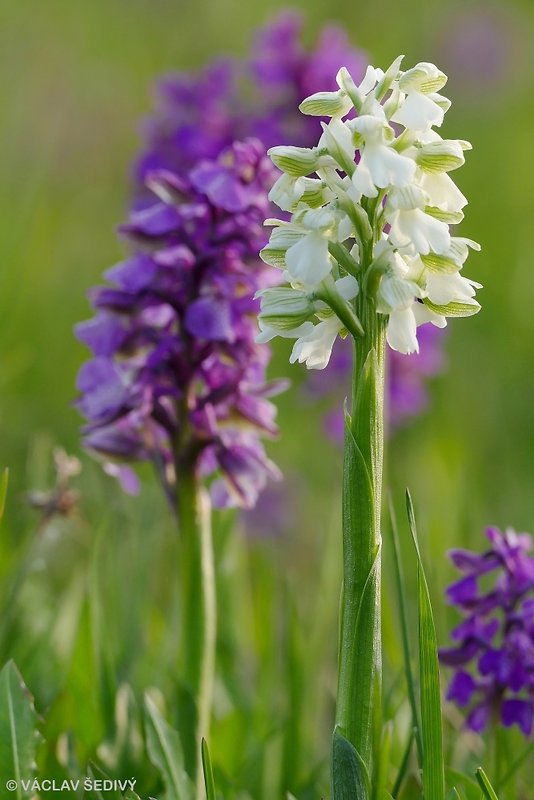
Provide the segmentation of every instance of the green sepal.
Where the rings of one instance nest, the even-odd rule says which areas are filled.
[[[452,302],[446,305],[439,305],[431,302],[428,298],[424,298],[423,302],[428,309],[439,315],[447,317],[469,317],[478,313],[481,307],[478,303]]]
[[[261,250],[260,249],[259,255],[262,261],[268,265],[283,270],[287,269],[285,260],[287,249],[274,248],[267,246]]]
[[[424,210],[427,214],[440,221],[454,225],[459,224],[464,219],[464,215],[462,211],[452,212],[445,211],[437,207],[430,206],[426,206]]]
[[[268,154],[275,165],[281,170],[288,175],[295,178],[303,177],[315,172],[319,162],[320,150],[317,148],[307,148],[292,146],[277,146],[269,149]]]
[[[416,65],[416,66],[404,72],[399,81],[400,91],[408,91],[412,89],[424,94],[428,94],[438,92],[447,82],[447,75],[438,70],[436,75],[429,74],[429,71],[423,67]]]
[[[301,102],[298,109],[304,114],[314,116],[327,116],[332,117],[345,115],[350,109],[352,104],[351,101],[344,92],[339,91],[337,92],[319,92],[312,95]]]
[[[459,271],[462,266],[448,256],[431,252],[425,255],[420,255],[421,260],[426,268],[433,272],[449,274],[453,274]]]

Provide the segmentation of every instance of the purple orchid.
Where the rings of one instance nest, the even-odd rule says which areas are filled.
[[[477,732],[483,731],[490,722],[499,719],[505,727],[516,724],[526,737],[532,733],[534,722],[534,556],[530,554],[533,544],[531,537],[508,529],[502,534],[497,528],[487,528],[486,535],[492,546],[482,554],[464,550],[452,550],[449,555],[455,567],[463,573],[463,577],[447,588],[448,601],[459,609],[465,618],[450,634],[457,644],[453,647],[440,649],[441,662],[454,668],[454,674],[449,686],[447,698],[462,707],[468,707],[467,727]]]
[[[266,195],[273,178],[272,169],[260,142],[251,139],[233,145],[214,161],[204,160],[182,177],[161,169],[148,174],[147,181],[160,200],[133,214],[120,231],[133,248],[133,254],[105,274],[111,285],[96,288],[91,295],[96,317],[76,327],[78,337],[93,350],[94,358],[82,366],[78,378],[79,408],[89,421],[84,430],[84,445],[112,460],[153,460],[171,496],[176,475],[181,469],[191,469],[208,476],[217,471],[226,479],[212,487],[219,503],[252,506],[268,477],[277,477],[279,471],[267,458],[258,437],[276,435],[275,408],[266,398],[281,385],[265,383],[265,369],[270,351],[255,343],[257,309],[253,294],[271,282],[270,270],[255,258],[264,237],[262,221],[269,207]],[[131,475],[123,469],[117,475],[131,488]]]

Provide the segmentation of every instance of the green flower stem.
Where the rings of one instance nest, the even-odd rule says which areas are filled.
[[[194,755],[191,770],[196,779],[196,796],[198,800],[204,796],[201,757],[201,741],[208,738],[213,687],[216,637],[216,602],[210,502],[206,491],[198,482],[192,469],[177,470],[176,498],[181,550],[181,654],[183,669],[182,678],[195,703],[196,709],[196,722],[194,733]]]
[[[364,335],[354,339],[352,414],[346,426],[343,490],[343,582],[341,602],[339,664],[336,723],[340,731],[355,748],[370,780],[373,772],[373,750],[377,745],[376,736],[379,731],[381,682],[380,529],[383,458],[383,419],[385,340],[386,318],[376,312],[374,301],[363,290],[355,300],[355,311],[363,326]],[[365,261],[370,262],[371,242],[366,246]]]

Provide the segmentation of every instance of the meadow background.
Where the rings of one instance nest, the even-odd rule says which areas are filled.
[[[0,70],[3,84],[0,135],[0,464],[10,468],[10,488],[0,538],[0,656],[15,659],[47,720],[46,736],[55,746],[41,755],[42,772],[58,745],[83,764],[106,740],[110,773],[127,769],[112,753],[122,747],[135,776],[138,742],[120,743],[114,711],[117,688],[128,684],[134,699],[149,686],[164,694],[172,715],[176,645],[175,533],[152,475],[145,469],[140,497],[129,499],[79,447],[80,418],[74,406],[76,372],[88,353],[72,336],[73,324],[90,316],[86,292],[124,252],[114,233],[129,203],[131,163],[139,151],[141,122],[153,109],[153,82],[162,72],[199,67],[219,53],[245,54],[252,30],[271,18],[282,5],[236,0],[93,0],[89,2],[6,0],[0,6]],[[332,2],[293,2],[306,14],[306,35],[311,42],[322,24],[333,19],[345,26],[353,43],[369,53],[371,63],[386,66],[402,51],[408,64],[433,60],[450,76],[446,93],[454,102],[443,131],[474,143],[458,183],[470,202],[461,233],[483,243],[483,253],[471,257],[468,275],[483,284],[481,314],[470,320],[452,320],[446,345],[447,369],[430,383],[431,407],[390,439],[387,480],[401,519],[405,485],[414,497],[441,645],[456,615],[445,606],[443,589],[453,574],[443,554],[451,546],[483,547],[482,530],[489,524],[534,532],[533,468],[534,462],[534,274],[531,242],[534,213],[534,163],[532,155],[534,7],[531,0],[491,2],[434,1]],[[276,798],[280,771],[295,770],[294,785],[305,784],[311,768],[326,758],[335,674],[337,622],[340,450],[324,436],[323,417],[329,401],[311,405],[302,389],[305,373],[288,365],[284,346],[275,352],[270,376],[289,375],[294,386],[278,400],[281,436],[269,449],[287,478],[270,505],[272,518],[240,520],[236,535],[231,514],[220,516],[215,530],[220,568],[220,669],[213,738],[214,758],[232,772],[249,773],[254,797]],[[58,445],[82,460],[83,470],[73,483],[80,494],[78,509],[69,519],[47,520],[28,504],[28,492],[50,490],[54,482],[52,451]],[[395,691],[401,659],[392,583],[386,558],[385,591],[385,643],[391,716],[404,711]],[[482,751],[479,739],[449,737],[452,761],[454,747]],[[151,792],[158,781],[148,770],[138,791]],[[446,709],[450,733],[462,724],[457,711]],[[407,573],[415,598],[415,570],[406,547]],[[135,716],[136,701],[123,689],[123,704]],[[136,726],[130,721],[120,735],[131,736]],[[512,752],[520,746],[513,733],[507,745]]]

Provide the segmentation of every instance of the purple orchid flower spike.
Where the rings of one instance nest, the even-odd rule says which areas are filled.
[[[516,724],[525,736],[531,736],[534,724],[534,557],[531,553],[533,545],[531,537],[508,528],[503,534],[496,528],[487,528],[486,535],[492,545],[482,555],[464,550],[452,550],[449,555],[453,564],[464,576],[447,588],[447,599],[466,617],[450,634],[456,646],[440,650],[441,663],[455,668],[446,697],[468,711],[466,723],[470,729],[480,733],[497,717],[506,728]]]
[[[86,446],[111,461],[152,460],[171,498],[178,471],[188,468],[209,478],[216,472],[224,477],[224,492],[218,483],[214,491],[219,502],[250,507],[269,477],[278,478],[278,470],[265,454],[259,437],[276,435],[275,408],[266,397],[282,385],[266,384],[265,371],[270,352],[255,342],[257,305],[252,296],[271,282],[270,270],[255,258],[264,236],[261,221],[268,210],[267,191],[274,177],[260,142],[251,139],[233,145],[214,160],[203,160],[181,178],[164,169],[149,173],[146,180],[155,193],[153,204],[133,213],[120,232],[134,248],[133,255],[107,272],[108,285],[95,289],[91,297],[97,316],[77,327],[77,336],[93,350],[94,358],[83,366],[78,377],[79,407],[88,421],[83,433]],[[134,489],[131,473],[122,467],[108,470],[120,478],[126,490]]]

